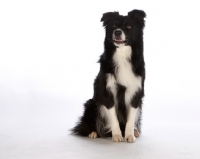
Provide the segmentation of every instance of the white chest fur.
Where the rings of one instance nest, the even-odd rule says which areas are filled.
[[[130,60],[132,51],[130,46],[122,46],[124,47],[117,48],[115,53],[113,57],[114,62],[116,67],[115,72],[116,76],[115,77],[111,74],[108,74],[107,77],[107,89],[108,87],[116,98],[117,91],[116,84],[120,84],[126,87],[125,97],[125,101],[127,106],[130,105],[131,100],[134,95],[141,87],[141,77],[135,75],[132,70],[132,66],[130,62],[128,61]]]

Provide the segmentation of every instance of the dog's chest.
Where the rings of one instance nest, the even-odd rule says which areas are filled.
[[[127,104],[129,104],[131,100],[134,95],[141,87],[141,77],[135,75],[133,71],[132,70],[132,66],[130,61],[131,57],[131,47],[129,46],[124,46],[124,47],[116,49],[116,51],[113,57],[113,59],[115,66],[115,75],[111,74],[108,74],[107,81],[107,88],[109,88],[115,97],[116,97],[118,89],[117,90],[117,85],[119,84],[126,87],[125,98],[126,105]]]

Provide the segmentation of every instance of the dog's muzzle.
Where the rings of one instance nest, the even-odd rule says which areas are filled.
[[[115,44],[122,44],[126,42],[126,40],[125,35],[123,31],[119,29],[118,29],[114,31],[113,34],[113,40]]]

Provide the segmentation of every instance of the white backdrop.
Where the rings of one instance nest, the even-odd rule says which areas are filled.
[[[51,1],[34,1],[0,1],[0,148],[0,158],[7,158],[17,157],[21,158],[25,157],[20,151],[30,152],[26,155],[40,158],[43,154],[43,148],[41,153],[34,153],[34,147],[29,151],[27,151],[26,146],[32,144],[31,138],[35,140],[40,141],[48,137],[50,140],[56,136],[65,138],[66,136],[72,140],[77,140],[68,135],[68,129],[75,125],[75,122],[82,113],[83,107],[83,103],[88,99],[92,97],[93,89],[93,81],[99,70],[98,60],[103,51],[104,30],[100,21],[102,14],[106,12],[117,11],[124,15],[133,9],[141,9],[145,11],[147,15],[144,33],[144,52],[146,64],[146,74],[144,106],[143,129],[144,136],[156,132],[160,132],[159,142],[166,142],[166,136],[162,136],[162,132],[171,132],[176,131],[178,136],[185,140],[185,137],[190,137],[190,142],[185,145],[183,156],[196,158],[199,158],[197,151],[200,139],[197,135],[200,131],[200,120],[199,113],[200,97],[199,93],[200,87],[200,48],[199,44],[200,40],[200,23],[199,19],[200,11],[200,1],[174,1],[170,0],[164,1],[95,1],[88,0],[82,1]],[[67,157],[74,158],[81,158],[73,154],[68,153]],[[184,134],[188,129],[196,134]],[[66,154],[62,153],[59,157],[64,158]],[[52,143],[51,149],[54,149],[55,143]],[[24,145],[17,144],[23,140]],[[156,158],[156,154],[149,154]],[[49,154],[48,159],[54,155]],[[54,156],[58,155],[56,150]],[[77,149],[70,149],[71,152]],[[142,143],[146,144],[144,139]]]

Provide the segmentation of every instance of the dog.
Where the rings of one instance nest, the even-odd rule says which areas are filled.
[[[100,62],[100,70],[94,82],[94,93],[92,99],[89,99],[84,105],[84,110],[83,115],[79,120],[76,126],[72,130],[72,134],[83,136],[89,136],[90,138],[105,137],[112,137],[112,141],[117,142],[125,141],[131,143],[135,142],[136,138],[140,136],[141,130],[142,103],[144,95],[145,65],[143,54],[143,29],[145,25],[145,21],[146,13],[141,10],[131,10],[127,16],[120,15],[119,12],[110,12],[104,13],[101,19],[105,28],[104,52],[100,57],[99,64]]]

